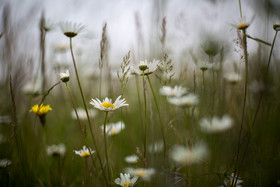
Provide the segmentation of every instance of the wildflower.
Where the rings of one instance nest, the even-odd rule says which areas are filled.
[[[169,103],[173,104],[177,106],[184,107],[188,107],[197,105],[199,102],[197,95],[191,93],[185,96],[179,97],[172,97],[168,98]]]
[[[54,145],[56,144],[49,146],[47,146],[47,154],[51,156],[64,156],[65,152],[66,152],[66,148],[64,144]]]
[[[168,97],[180,97],[187,93],[187,89],[183,87],[179,86],[175,86],[174,88],[167,86],[163,86],[160,90],[160,94]]]
[[[93,154],[95,151],[90,149],[90,150],[85,147],[87,146],[83,146],[83,149],[79,150],[74,150],[75,154],[76,154],[82,157],[87,157],[91,155],[89,154]]]
[[[121,186],[125,187],[129,187],[133,186],[136,181],[137,181],[138,177],[136,176],[131,179],[130,178],[130,174],[125,173],[124,176],[121,172],[120,174],[120,178],[115,179],[115,183]]]
[[[204,72],[205,71],[212,68],[213,66],[214,65],[207,62],[201,62],[196,65],[200,68],[200,70]]]
[[[280,31],[280,24],[274,24],[273,27],[274,30],[276,31]]]
[[[127,173],[131,174],[132,176],[136,176],[141,178],[145,181],[149,181],[151,177],[151,176],[155,174],[155,170],[152,168],[127,168],[125,169]]]
[[[128,163],[137,163],[139,159],[140,158],[136,155],[133,155],[125,157],[125,161]]]
[[[227,130],[232,127],[232,123],[233,123],[232,119],[227,115],[225,115],[220,119],[215,116],[211,119],[207,118],[203,118],[200,122],[199,124],[201,128],[202,131],[209,133],[216,133],[221,132]]]
[[[149,152],[156,153],[161,152],[163,149],[163,145],[164,147],[162,139],[161,141],[156,142],[153,144],[149,145]]]
[[[249,24],[245,22],[243,22],[237,25],[237,29],[242,30],[244,30],[248,28],[249,26]]]
[[[85,120],[87,119],[87,115],[85,109],[81,108],[77,108],[76,110],[77,110],[78,115],[81,120]],[[90,117],[92,118],[96,116],[96,111],[92,109],[89,109],[88,112]],[[77,117],[74,109],[71,114],[72,114],[72,118],[75,119],[77,119]]]
[[[240,178],[236,178],[234,175],[234,173],[232,173],[231,176],[224,180],[224,185],[221,186],[226,186],[233,187],[233,186],[237,187],[241,187],[241,183],[244,181],[239,177]],[[234,185],[233,183],[234,181]]]
[[[40,120],[43,125],[45,124],[45,117],[48,111],[51,111],[52,109],[49,105],[45,105],[41,104],[40,106],[38,104],[34,105],[31,109],[30,112],[32,112],[38,116]]]
[[[1,159],[0,162],[0,168],[5,168],[12,164],[11,160],[5,159]]]
[[[191,148],[179,145],[175,145],[172,150],[171,155],[171,157],[174,161],[179,163],[183,165],[188,165],[200,162],[202,160],[207,156],[207,149],[205,144],[201,143],[200,143],[192,146]]]
[[[121,121],[120,122],[107,124],[106,127],[106,134],[109,136],[115,135],[119,133],[121,133],[119,132],[125,128],[125,124]],[[105,129],[103,128],[105,127],[101,126],[102,131]]]
[[[133,74],[143,75],[143,71],[144,71],[144,75],[148,75],[153,73],[153,72],[157,70],[159,62],[161,61],[157,60],[154,59],[152,62],[147,62],[147,60],[143,61],[140,61],[139,65],[137,66],[139,67],[134,67],[131,69]]]
[[[107,98],[107,97],[101,102],[98,98],[94,99],[91,99],[91,100],[90,104],[94,106],[96,108],[100,110],[108,112],[108,111],[112,111],[124,106],[128,106],[128,105],[125,100],[126,99],[119,99],[121,98],[121,94],[115,101],[116,102],[112,103],[112,99]]]
[[[69,70],[64,71],[66,72],[62,72],[59,74],[62,82],[66,82],[65,83],[69,81],[70,75]]]
[[[241,79],[242,81],[242,77],[238,74],[233,72],[231,73],[227,73],[229,74],[224,75],[224,77],[229,83],[233,85],[240,81]]]
[[[85,29],[85,26],[84,26],[80,23],[65,22],[61,22],[59,25],[61,29],[65,36],[70,37],[68,38],[72,38],[76,36]]]

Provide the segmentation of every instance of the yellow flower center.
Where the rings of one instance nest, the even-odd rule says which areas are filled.
[[[113,110],[114,106],[112,103],[105,102],[101,104],[103,107],[107,108],[111,107]]]
[[[113,135],[114,135],[118,132],[114,129],[111,130],[113,131],[111,131]]]
[[[144,177],[146,175],[146,171],[144,170],[137,170],[135,174],[140,177]]]
[[[245,23],[242,23],[238,25],[238,29],[246,29],[249,25]]]
[[[129,187],[131,183],[129,182],[124,182],[123,186],[125,187]]]
[[[82,155],[82,157],[86,157],[90,156],[90,153],[88,152],[84,152],[80,155]]]

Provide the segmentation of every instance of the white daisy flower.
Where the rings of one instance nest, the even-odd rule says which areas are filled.
[[[124,122],[120,121],[121,122],[114,123],[110,123],[106,125],[106,133],[108,136],[117,135],[115,134],[121,133],[119,132],[125,128],[125,126]],[[102,131],[104,130],[104,126],[101,126]]]
[[[187,88],[182,87],[180,86],[176,86],[173,88],[169,86],[163,86],[160,90],[160,94],[168,97],[180,97],[187,93]]]
[[[241,183],[244,181],[240,179],[242,178],[238,177],[239,178],[234,177],[234,173],[232,173],[231,176],[224,180],[224,185],[221,186],[227,186],[232,187],[234,186],[233,183],[233,179],[234,179],[235,187],[241,187]]]
[[[66,148],[64,144],[54,145],[56,144],[49,146],[47,146],[47,154],[51,156],[64,156],[65,152],[66,152]]]
[[[74,150],[75,154],[76,154],[82,157],[87,157],[91,155],[89,154],[93,154],[95,151],[90,149],[90,150],[85,147],[87,146],[83,146],[83,149],[79,150]]]
[[[132,155],[125,157],[125,161],[128,163],[137,163],[139,159],[140,158],[136,155]]]
[[[147,62],[147,60],[143,61],[140,61],[140,62],[137,67],[132,66],[131,70],[133,74],[143,75],[143,70],[144,72],[144,74],[147,75],[154,73],[153,72],[157,70],[158,66],[160,61],[155,59],[151,62]]]
[[[120,178],[115,179],[115,183],[123,187],[129,187],[133,186],[136,181],[137,181],[138,177],[136,176],[131,179],[130,174],[125,173],[124,176],[121,172],[120,174]]]
[[[242,80],[242,78],[239,74],[232,72],[233,73],[228,73],[224,75],[224,78],[231,84],[235,84],[240,81]]]
[[[96,108],[100,110],[108,112],[108,111],[112,111],[124,106],[128,106],[128,105],[125,100],[126,99],[119,99],[121,98],[121,94],[115,101],[116,102],[112,103],[112,99],[107,98],[107,97],[101,102],[98,98],[94,99],[91,99],[91,100],[90,104],[94,106]]]
[[[225,115],[221,118],[219,118],[215,116],[211,119],[209,118],[203,118],[199,123],[200,126],[202,131],[209,133],[216,133],[221,132],[227,130],[232,127],[233,121],[230,116],[226,115]]]
[[[179,97],[172,97],[168,98],[169,103],[173,104],[177,106],[184,107],[196,106],[199,103],[198,96],[194,94],[191,93],[185,96]]]
[[[78,108],[76,109],[79,117],[81,121],[82,120],[86,120],[87,119],[87,115],[85,109],[81,108]],[[92,118],[94,118],[96,115],[96,111],[92,109],[88,109],[89,116]],[[74,109],[73,111],[72,109],[72,113],[71,114],[73,119],[77,119],[77,117]]]
[[[84,26],[80,23],[65,22],[61,22],[60,24],[59,22],[59,25],[61,29],[65,36],[69,37],[70,38],[74,37],[85,29],[85,26]]]
[[[70,77],[70,75],[69,70],[64,71],[66,72],[62,72],[58,75],[60,75],[60,78],[62,82],[68,82]]]
[[[197,163],[203,160],[207,155],[207,149],[206,145],[202,143],[199,143],[194,145],[190,148],[180,145],[175,145],[173,148],[170,156],[174,161],[179,163],[183,165],[188,165]]]
[[[143,180],[145,181],[149,181],[151,177],[151,176],[155,174],[155,170],[152,168],[127,168],[125,169],[128,174],[129,172],[132,176],[136,176],[139,177]]]
[[[13,161],[6,159],[1,159],[0,162],[0,168],[5,168],[13,163],[11,162]]]

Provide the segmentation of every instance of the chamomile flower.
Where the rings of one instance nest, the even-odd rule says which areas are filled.
[[[152,176],[153,175],[155,174],[155,170],[152,168],[127,168],[125,169],[127,173],[131,174],[132,176],[136,176],[141,178],[141,179],[145,181],[149,181]]]
[[[228,73],[224,75],[224,77],[228,83],[229,82],[231,84],[235,84],[240,81],[242,80],[242,78],[239,74],[232,72],[233,73]]]
[[[85,25],[84,27],[81,23],[65,22],[60,22],[62,23],[59,23],[60,28],[64,35],[70,38],[72,38],[76,36],[85,29]]]
[[[85,109],[81,108],[78,108],[76,109],[79,117],[79,119],[84,120],[85,120],[87,119],[87,115]],[[94,118],[96,115],[96,110],[92,109],[88,109],[88,113],[91,118]],[[77,117],[74,109],[71,114],[73,119],[77,119]]]
[[[140,158],[136,155],[132,155],[125,157],[125,161],[128,163],[137,163],[139,159]]]
[[[157,153],[162,152],[163,148],[164,148],[164,144],[162,140],[158,141],[153,144],[149,145],[148,150],[149,148],[149,152],[153,153]]]
[[[0,162],[0,168],[5,168],[12,164],[12,161],[7,159],[1,159]]]
[[[180,145],[175,145],[172,150],[170,155],[173,161],[178,162],[178,163],[184,165],[189,165],[197,163],[203,160],[207,155],[207,149],[206,145],[202,143],[200,143],[193,145],[191,148]]]
[[[168,102],[177,106],[182,107],[186,107],[195,106],[199,103],[198,96],[194,94],[191,93],[185,96],[179,97],[172,97],[168,98]]]
[[[225,131],[232,127],[233,121],[228,115],[225,115],[221,118],[219,118],[215,116],[212,119],[208,118],[203,118],[199,123],[200,126],[202,131],[209,133],[216,133]]]
[[[133,74],[143,75],[143,71],[144,71],[144,75],[148,75],[153,73],[153,72],[157,70],[158,66],[160,61],[155,59],[151,62],[147,62],[147,60],[143,61],[140,61],[140,62],[137,67],[132,66],[131,70]]]
[[[116,102],[112,103],[112,99],[107,98],[107,97],[101,102],[98,98],[94,99],[91,99],[90,104],[94,106],[96,108],[103,111],[107,112],[112,111],[124,106],[128,106],[128,105],[125,100],[126,99],[121,99],[121,95],[114,101]]]
[[[74,150],[75,154],[76,154],[82,157],[89,157],[91,153],[92,154],[96,152],[95,151],[90,149],[90,150],[85,147],[87,146],[83,146],[83,149],[79,150]]]
[[[69,70],[64,71],[66,72],[62,72],[58,75],[60,75],[60,78],[62,82],[68,82],[70,77],[70,75]]]
[[[175,86],[174,88],[167,86],[163,86],[160,90],[160,94],[168,97],[180,97],[187,93],[187,88],[186,88],[179,86]]]
[[[110,123],[106,125],[106,134],[109,136],[115,135],[119,133],[121,133],[119,132],[125,128],[125,124],[121,121],[120,122],[114,123]],[[105,127],[101,126],[102,131],[105,129],[103,128]]]
[[[130,174],[125,173],[125,174],[120,173],[120,178],[115,179],[115,183],[123,187],[129,187],[133,186],[136,181],[137,181],[138,177],[136,176],[131,179]]]
[[[65,152],[66,152],[66,148],[64,144],[59,144],[57,145],[53,144],[55,145],[47,146],[47,154],[51,156],[64,156]]]
[[[231,176],[224,180],[224,184],[222,186],[237,187],[241,187],[241,183],[244,181],[239,177],[237,179],[234,175],[234,173],[232,173]],[[234,185],[233,183],[234,181]]]

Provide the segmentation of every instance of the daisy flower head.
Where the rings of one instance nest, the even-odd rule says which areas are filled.
[[[202,143],[198,143],[194,145],[191,148],[180,145],[175,145],[172,150],[170,155],[173,161],[178,162],[178,163],[184,165],[189,165],[197,163],[203,160],[207,155],[208,154],[206,145]]]
[[[137,163],[139,159],[140,158],[136,155],[132,155],[125,157],[125,161],[128,163]]]
[[[114,101],[116,102],[112,103],[112,99],[107,98],[107,97],[101,102],[98,98],[94,99],[91,99],[90,104],[94,106],[96,108],[103,111],[107,112],[112,111],[124,106],[128,106],[128,105],[123,97],[123,99],[121,99],[121,95]]]
[[[69,81],[70,77],[70,75],[69,70],[64,71],[66,72],[62,72],[59,74],[60,76],[61,81],[66,83],[67,82]]]
[[[237,187],[241,187],[241,183],[244,181],[239,177],[237,179],[236,175],[235,177],[233,172],[230,177],[226,177],[228,178],[223,181],[224,183],[224,184],[220,186],[226,186],[233,187],[233,186]],[[233,183],[234,181],[234,185]]]
[[[49,146],[47,146],[47,154],[51,156],[64,156],[65,152],[66,152],[66,148],[64,144],[54,145],[56,144]]]
[[[179,97],[172,97],[168,98],[168,102],[174,105],[181,107],[187,107],[196,106],[199,102],[198,96],[194,94],[191,93],[185,96]]]
[[[230,116],[226,115],[225,115],[221,118],[216,117],[218,116],[214,116],[212,119],[208,118],[204,118],[201,120],[200,120],[199,124],[201,128],[201,130],[207,133],[217,133],[225,131],[231,128],[233,123],[233,121]]]
[[[81,108],[77,108],[77,110],[76,108],[78,116],[81,120],[85,120],[87,119],[87,115],[85,109]],[[91,118],[94,118],[96,115],[96,111],[93,109],[88,109],[88,113]],[[71,114],[73,119],[77,119],[77,114],[76,116],[75,109],[74,111],[73,109]]]
[[[149,145],[148,150],[149,148],[149,152],[154,153],[158,153],[163,151],[164,145],[163,141],[161,140],[159,141],[158,141],[153,144]]]
[[[96,152],[93,150],[92,151],[90,147],[90,150],[85,147],[87,146],[83,146],[83,149],[79,150],[74,150],[75,154],[76,154],[82,157],[89,157],[91,153],[92,154]]]
[[[66,21],[68,22],[63,22],[59,23],[59,26],[64,35],[70,38],[72,38],[76,36],[80,33],[85,29],[85,25],[84,27],[81,23],[76,23],[70,22]]]
[[[131,174],[132,176],[136,176],[141,178],[142,180],[146,181],[150,181],[150,180],[152,176],[153,175],[155,174],[155,170],[152,168],[127,168],[125,169],[127,173]]]
[[[11,165],[12,163],[12,161],[7,159],[1,159],[0,162],[0,168],[5,168]]]
[[[280,31],[280,24],[274,24],[273,27],[274,30],[276,31]]]
[[[130,174],[125,173],[125,174],[120,173],[120,178],[115,179],[115,183],[118,185],[122,186],[123,187],[129,187],[133,186],[136,181],[137,181],[138,177],[136,176],[132,178],[131,179]]]
[[[187,93],[187,88],[182,87],[180,86],[176,86],[173,88],[169,86],[163,86],[160,90],[160,94],[168,97],[180,97]]]
[[[109,136],[115,135],[120,133],[122,129],[123,130],[125,127],[125,126],[124,122],[120,121],[121,122],[114,123],[110,123],[106,125],[106,134]],[[101,126],[102,131],[104,130],[104,126]]]
[[[231,72],[233,73],[228,73],[224,75],[224,77],[226,80],[228,82],[233,85],[242,80],[242,77],[237,73]]]
[[[140,61],[139,65],[138,63],[138,67],[135,67],[131,68],[132,73],[139,75],[143,75],[143,71],[144,73],[144,75],[148,75],[154,73],[152,72],[156,71],[160,62],[159,60],[155,60],[155,59],[151,62],[147,62],[147,60],[143,61]]]

